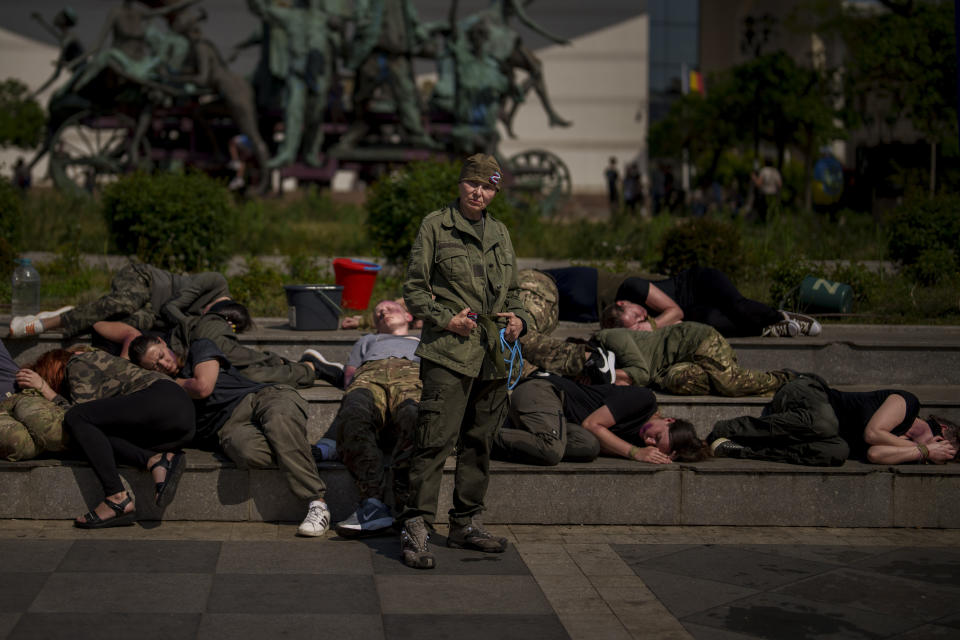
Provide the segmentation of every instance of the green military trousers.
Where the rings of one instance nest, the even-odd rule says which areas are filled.
[[[453,506],[449,513],[451,524],[465,526],[484,509],[484,500],[489,478],[489,461],[494,433],[502,423],[507,411],[507,391],[504,379],[482,380],[458,373],[426,360],[421,360],[420,376],[423,386],[415,434],[415,449],[410,466],[410,500],[399,517],[401,522],[421,515],[429,524],[435,521],[444,464],[448,456],[457,449],[453,494]]]
[[[709,443],[720,437],[729,438],[746,447],[739,457],[767,460],[813,466],[841,466],[848,457],[850,447],[839,435],[839,422],[821,382],[813,378],[802,376],[788,382],[777,392],[760,417],[745,416],[717,422],[708,438]]]
[[[498,430],[494,440],[493,458],[524,464],[553,466],[562,460],[570,462],[588,462],[596,459],[600,451],[599,442],[595,436],[580,425],[566,421],[563,410],[563,391],[542,378],[530,378],[520,383],[511,395],[508,421]]]
[[[284,386],[269,386],[246,395],[236,407],[218,434],[221,448],[241,469],[270,467],[276,464],[283,473],[292,492],[299,498],[306,501],[324,498],[325,485],[318,472],[307,438],[307,403],[294,389]]]

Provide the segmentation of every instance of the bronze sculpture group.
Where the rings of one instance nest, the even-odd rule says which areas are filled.
[[[531,0],[492,0],[490,7],[458,20],[456,0],[452,0],[447,20],[429,24],[421,23],[410,0],[356,0],[348,11],[337,0],[246,0],[248,8],[261,22],[257,32],[236,45],[232,61],[241,48],[257,45],[261,55],[251,82],[232,71],[214,44],[204,37],[202,0],[152,0],[151,7],[136,0],[124,0],[110,11],[95,45],[87,52],[71,32],[78,19],[70,8],[58,13],[52,26],[34,16],[61,41],[62,52],[49,85],[64,69],[73,75],[50,97],[50,131],[43,152],[51,154],[51,173],[57,182],[57,172],[111,170],[114,164],[145,162],[150,146],[142,139],[157,126],[151,122],[158,108],[174,106],[196,114],[203,109],[188,106],[218,101],[236,129],[248,139],[265,188],[267,170],[300,164],[321,168],[329,157],[349,157],[361,150],[374,154],[386,148],[459,153],[496,153],[499,121],[511,137],[513,116],[531,88],[538,95],[552,127],[571,125],[554,111],[543,81],[540,60],[524,45],[514,20],[557,43],[569,44],[534,24],[523,9]],[[64,128],[74,127],[73,138],[86,138],[80,127],[99,128],[119,128],[122,140],[71,160],[71,136]],[[430,95],[423,95],[412,72],[414,58],[435,58],[439,77]],[[330,129],[330,118],[348,112],[342,127]],[[278,131],[279,142],[271,157],[267,145]],[[124,113],[109,117],[114,105],[125,105]],[[275,126],[265,126],[265,113],[275,115]],[[439,118],[449,126],[436,128],[428,126]],[[343,109],[343,96],[348,96],[349,109]]]

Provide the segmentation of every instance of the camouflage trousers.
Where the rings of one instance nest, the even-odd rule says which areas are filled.
[[[67,436],[62,426],[65,410],[40,395],[37,391],[30,390],[12,395],[0,402],[0,459],[14,461],[31,459],[45,452],[59,452],[67,449]]]
[[[573,376],[580,375],[586,360],[585,349],[582,344],[565,341],[550,335],[558,327],[559,295],[555,281],[548,274],[535,270],[521,270],[518,274],[519,295],[524,308],[529,314],[531,321],[524,336],[520,339],[524,361],[534,367],[524,367],[525,375],[531,373],[535,367],[562,375]]]
[[[142,331],[148,331],[156,321],[157,310],[152,309],[150,283],[132,265],[128,265],[115,274],[111,282],[111,292],[91,303],[81,305],[60,315],[65,336],[70,337],[88,330],[98,321],[107,320],[120,320]]]
[[[785,371],[764,372],[740,367],[732,346],[718,332],[712,332],[712,336],[699,345],[694,354],[692,362],[682,362],[671,365],[656,383],[664,390],[677,395],[707,395],[711,394],[729,397],[756,395],[768,395],[775,392],[793,376]]]
[[[348,388],[331,429],[335,431],[340,458],[356,481],[361,499],[373,497],[389,503],[391,498],[387,489],[392,484],[394,505],[398,514],[408,501],[409,489],[408,475],[422,385],[419,374],[419,364],[403,358],[389,358],[364,363],[356,372]],[[389,459],[384,455],[385,450],[390,452]]]

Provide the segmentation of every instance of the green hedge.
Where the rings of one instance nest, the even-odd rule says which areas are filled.
[[[888,249],[891,258],[902,263],[906,272],[919,282],[926,284],[933,284],[947,278],[955,277],[960,271],[960,197],[953,195],[919,198],[904,203],[891,214],[888,221]]]
[[[232,230],[233,209],[227,189],[220,183],[200,173],[192,172],[185,174],[163,172],[153,175],[138,173],[123,177],[106,188],[103,195],[103,212],[114,243],[121,252],[136,255],[143,261],[168,269],[193,271],[219,270],[229,257],[227,236]]]

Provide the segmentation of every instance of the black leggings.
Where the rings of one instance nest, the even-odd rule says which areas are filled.
[[[146,468],[148,459],[157,453],[176,450],[193,440],[195,428],[195,415],[193,403],[184,390],[172,380],[161,380],[144,389],[128,395],[100,399],[73,406],[65,415],[63,424],[75,443],[85,454],[108,496],[125,490],[116,467],[118,463],[127,464],[141,469]]]
[[[685,321],[695,321],[715,327],[724,337],[759,336],[766,327],[783,319],[781,314],[775,309],[763,303],[745,298],[725,274],[717,269],[700,267],[695,267],[679,274],[676,278],[676,301],[683,311]]]

